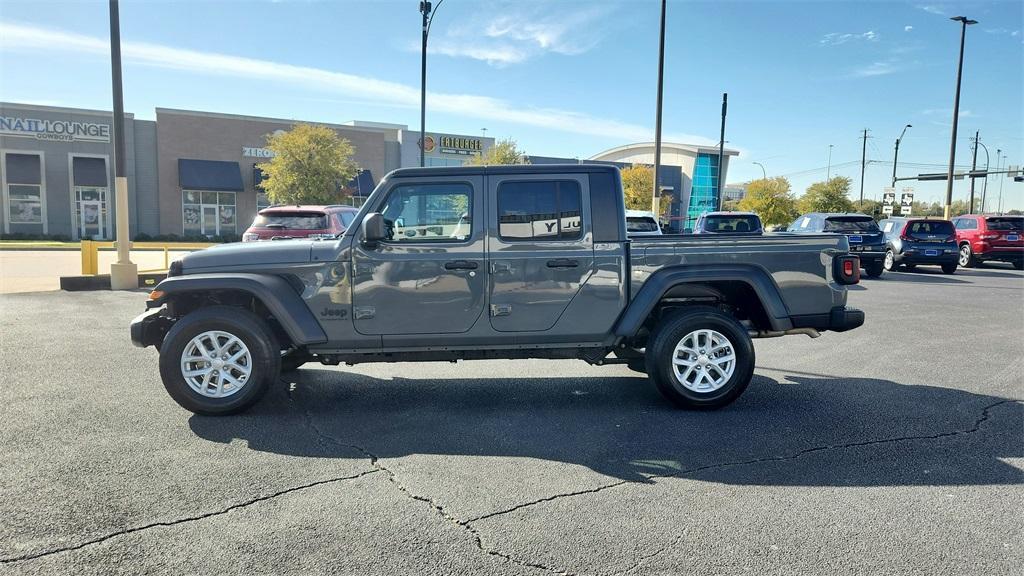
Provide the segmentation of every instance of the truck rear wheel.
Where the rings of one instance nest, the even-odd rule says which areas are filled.
[[[186,410],[202,415],[224,415],[243,411],[260,399],[270,383],[277,379],[280,371],[280,350],[275,336],[261,319],[247,310],[225,306],[214,306],[197,310],[176,321],[168,332],[160,348],[160,372],[163,383],[170,396]]]
[[[733,317],[714,308],[702,306],[683,311],[664,320],[646,349],[648,374],[660,392],[679,407],[698,409],[713,409],[727,405],[739,397],[749,384],[753,373],[755,357],[753,345],[746,329]]]

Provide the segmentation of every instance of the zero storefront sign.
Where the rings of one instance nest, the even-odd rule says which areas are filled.
[[[46,120],[0,116],[0,135],[9,136],[35,138],[39,140],[64,141],[110,142],[111,125],[61,120]]]
[[[270,149],[258,147],[242,147],[242,157],[271,158],[275,157],[275,153]]]

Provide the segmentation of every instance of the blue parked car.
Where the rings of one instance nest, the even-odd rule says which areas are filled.
[[[884,263],[886,252],[886,239],[879,227],[871,216],[857,213],[809,213],[798,217],[788,228],[786,232],[812,234],[833,233],[847,236],[851,253],[860,257],[860,262],[868,277],[875,278],[881,276],[885,268]]]

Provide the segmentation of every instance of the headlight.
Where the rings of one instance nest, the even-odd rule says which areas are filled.
[[[255,233],[244,233],[242,236],[242,241],[245,242],[255,241],[259,240],[259,235]]]

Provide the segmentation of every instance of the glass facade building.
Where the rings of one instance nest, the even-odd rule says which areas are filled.
[[[692,179],[692,187],[686,214],[685,228],[692,229],[700,213],[717,210],[718,186],[717,182],[719,166],[718,155],[699,153],[696,158]]]

